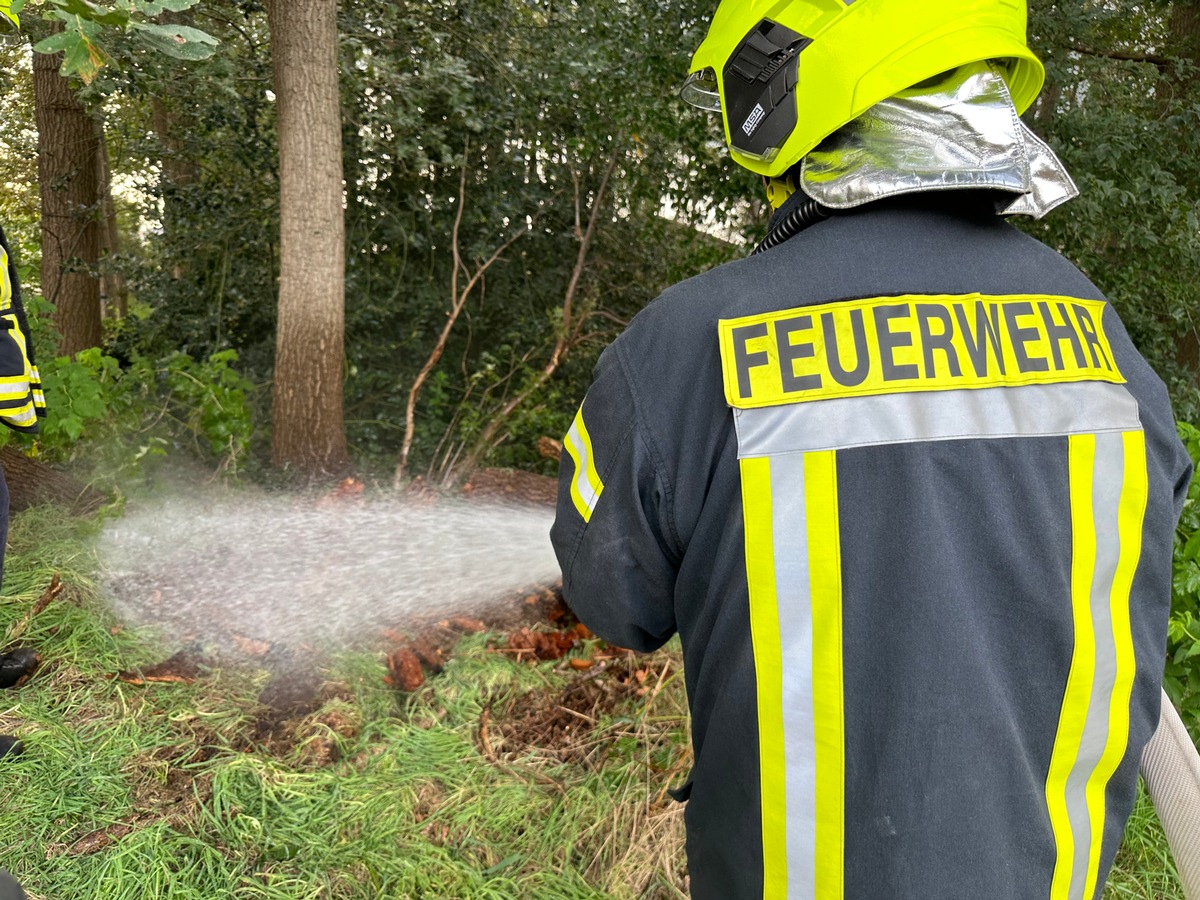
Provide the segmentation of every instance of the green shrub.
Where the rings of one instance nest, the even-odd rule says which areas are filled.
[[[1194,734],[1200,733],[1200,478],[1193,478],[1177,529],[1175,541],[1172,604],[1168,635],[1168,654],[1163,686],[1180,710],[1184,719]],[[1180,436],[1194,461],[1200,462],[1200,429],[1181,421],[1178,427]]]
[[[170,450],[185,450],[234,474],[245,457],[253,428],[248,397],[254,386],[233,368],[238,356],[235,350],[219,351],[202,363],[179,351],[157,359],[135,355],[126,367],[97,347],[70,356],[57,357],[39,365],[47,401],[47,414],[36,437],[32,439],[10,433],[0,439],[24,443],[28,453],[56,461],[70,461],[102,452],[108,454],[118,470],[135,467],[147,458],[167,455]]]

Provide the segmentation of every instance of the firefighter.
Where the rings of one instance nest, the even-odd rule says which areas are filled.
[[[683,98],[719,114],[732,160],[762,176],[775,214],[757,253],[672,287],[640,313],[603,355],[565,441],[553,537],[568,603],[594,632],[618,645],[648,652],[681,635],[695,764],[683,787],[691,893],[698,900],[758,898],[884,900],[1099,898],[1135,797],[1139,755],[1158,723],[1175,526],[1192,472],[1164,388],[1097,287],[1059,254],[1006,223],[1010,215],[1040,216],[1078,193],[1059,160],[1018,118],[1038,96],[1045,73],[1026,43],[1026,3],[1012,0],[722,0],[693,59]]]
[[[32,434],[38,432],[38,420],[45,415],[45,401],[36,364],[30,330],[22,302],[15,263],[2,227],[0,227],[0,423],[15,431]],[[7,533],[8,521],[8,490],[0,468],[0,580],[3,574],[4,539]]]
[[[39,417],[44,416],[45,404],[35,363],[30,333],[21,299],[15,264],[4,232],[0,227],[0,422],[18,432],[35,433]],[[40,662],[40,656],[26,647],[0,653],[0,688],[23,684]],[[2,580],[9,515],[9,494],[2,467],[0,469],[0,580]],[[0,900],[22,900],[25,896],[17,882],[0,869]],[[20,739],[11,735],[0,735],[0,760],[18,755],[24,750]],[[8,10],[0,6],[0,13],[7,15]]]
[[[36,433],[38,420],[45,412],[45,403],[35,362],[30,332],[21,299],[15,263],[11,256],[6,236],[0,227],[0,422],[18,432]],[[6,685],[22,682],[32,671],[40,657],[25,648],[0,654],[0,669]],[[9,495],[2,468],[0,468],[0,580],[2,580],[9,514]],[[0,870],[0,900],[25,900],[26,895],[19,884],[5,870]],[[19,20],[7,0],[0,0],[0,38],[12,33],[19,27]],[[0,759],[19,755],[23,750],[21,740],[11,735],[0,735]]]

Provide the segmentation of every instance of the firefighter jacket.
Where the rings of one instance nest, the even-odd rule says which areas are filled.
[[[45,415],[45,401],[35,360],[31,335],[22,302],[15,264],[10,254],[6,238],[0,228],[0,423],[18,431],[32,433],[38,431],[38,418]]]
[[[620,646],[648,652],[680,633],[695,764],[684,788],[691,891],[695,900],[1078,900],[1099,898],[1134,800],[1140,752],[1157,725],[1169,606],[1173,533],[1191,472],[1164,389],[1097,288],[1062,256],[1003,222],[980,197],[925,195],[881,202],[818,224],[774,249],[718,268],[665,291],[605,352],[565,442],[553,534],[568,603],[594,632]]]

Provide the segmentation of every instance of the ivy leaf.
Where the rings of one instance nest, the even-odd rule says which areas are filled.
[[[143,40],[156,50],[172,57],[184,60],[199,60],[206,59],[212,55],[218,42],[214,37],[198,29],[181,25],[164,25],[148,23],[130,22],[130,29],[136,31]]]

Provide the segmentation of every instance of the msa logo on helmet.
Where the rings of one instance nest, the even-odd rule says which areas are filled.
[[[750,137],[765,117],[766,113],[761,104],[757,104],[752,111],[749,117],[742,125],[742,131]]]
[[[739,151],[767,159],[782,145],[797,124],[797,112],[794,93],[798,78],[799,55],[813,40],[768,19],[763,19],[745,37],[731,56],[722,73],[723,77],[727,121],[731,132],[731,143]]]

